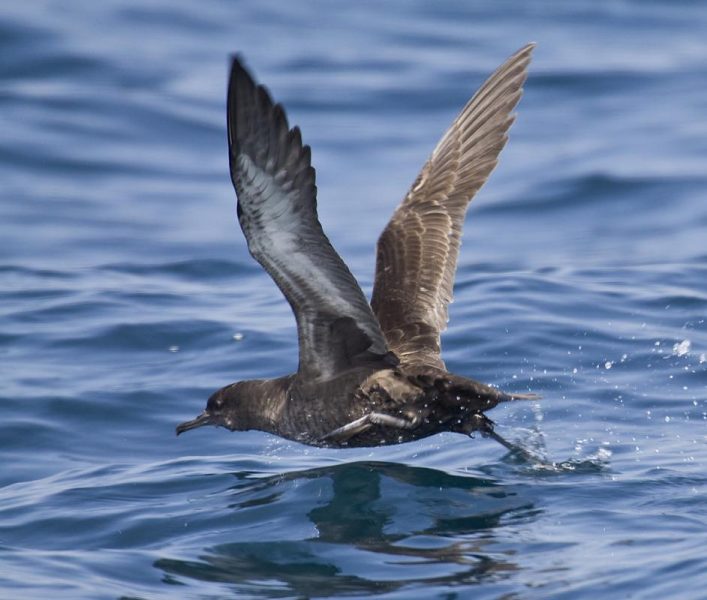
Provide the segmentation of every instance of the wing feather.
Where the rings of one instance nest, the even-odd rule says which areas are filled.
[[[357,282],[324,233],[317,217],[315,171],[311,164],[310,148],[302,143],[300,129],[290,129],[283,107],[274,103],[265,87],[257,85],[238,59],[233,59],[228,94],[228,135],[231,176],[238,198],[238,217],[251,254],[271,276],[288,301],[296,317],[300,352],[298,375],[310,380],[331,378],[340,371],[363,362],[388,364],[394,361],[378,323]]]
[[[394,213],[378,241],[375,284],[371,304],[390,347],[403,362],[424,364],[445,368],[440,353],[440,334],[446,327],[449,303],[451,299],[463,224],[468,204],[496,166],[499,154],[507,140],[507,133],[514,119],[513,111],[521,96],[534,44],[528,44],[510,57],[483,85],[462,110],[440,141],[403,201]]]

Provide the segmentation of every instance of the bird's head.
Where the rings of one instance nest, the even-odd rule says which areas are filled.
[[[243,382],[231,384],[218,390],[209,397],[205,410],[194,419],[179,424],[176,429],[177,435],[189,430],[197,428],[205,425],[222,426],[232,431],[248,429],[242,417],[241,407],[246,399],[243,388]]]

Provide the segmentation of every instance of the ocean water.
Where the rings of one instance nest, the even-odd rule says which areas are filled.
[[[707,597],[707,112],[707,11],[703,2],[618,0],[560,2],[325,2],[47,1],[4,2],[0,10],[0,595],[2,599],[319,598],[667,598],[696,599]],[[523,461],[490,440],[447,434],[396,447],[341,451],[313,449],[264,434],[206,428],[175,438],[174,425],[197,414],[212,391],[233,380],[290,373],[298,361],[293,317],[274,285],[249,256],[235,218],[235,197],[228,177],[224,112],[228,55],[237,51],[301,127],[318,173],[320,217],[333,243],[370,294],[377,236],[448,124],[482,80],[511,53],[531,39],[538,43],[516,124],[499,166],[469,209],[444,351],[449,369],[515,391],[534,390],[543,401],[496,408],[491,414],[500,432],[543,459]]]

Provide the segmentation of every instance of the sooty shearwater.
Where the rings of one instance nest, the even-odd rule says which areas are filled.
[[[528,44],[509,58],[478,90],[445,133],[378,240],[375,281],[370,306],[359,285],[323,231],[317,215],[315,171],[310,162],[310,148],[302,143],[299,127],[290,128],[282,105],[274,103],[265,87],[258,85],[236,57],[232,62],[227,101],[227,126],[231,177],[237,196],[237,215],[250,252],[274,280],[292,308],[297,324],[299,355],[298,372],[274,379],[239,381],[214,392],[200,416],[177,426],[177,434],[205,425],[223,426],[231,430],[260,430],[306,444],[324,447],[358,447],[407,442],[445,431],[470,435],[475,431],[523,454],[527,453],[497,434],[485,412],[501,402],[538,397],[532,394],[506,393],[483,383],[448,372],[440,355],[440,334],[445,328],[467,205],[495,168],[522,92],[534,44]]]

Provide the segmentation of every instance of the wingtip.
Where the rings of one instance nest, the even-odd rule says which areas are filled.
[[[232,89],[236,81],[246,79],[254,84],[254,80],[248,68],[246,68],[244,60],[240,53],[230,54],[230,65],[229,88]]]
[[[520,48],[513,54],[511,56],[506,63],[511,62],[518,61],[519,59],[527,61],[526,64],[529,62],[536,47],[538,43],[531,41]]]
[[[240,52],[237,52],[229,54],[229,63],[232,69],[237,66],[244,69],[244,61],[242,56]]]
[[[258,86],[254,78],[244,63],[244,59],[239,53],[230,54],[230,69],[227,93],[227,134],[230,152],[237,152],[238,142],[238,137],[237,133],[238,125],[238,105],[241,97],[246,98],[255,94]]]

